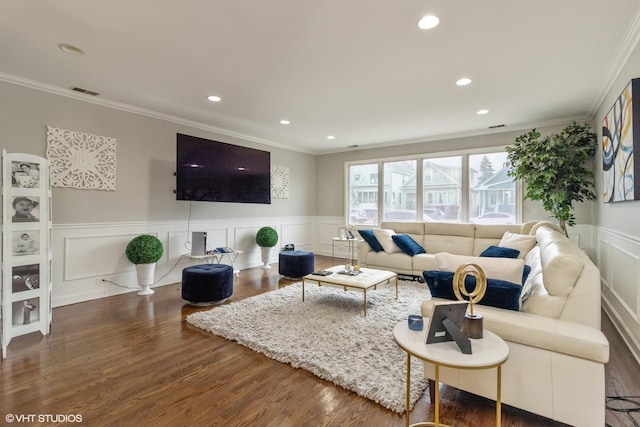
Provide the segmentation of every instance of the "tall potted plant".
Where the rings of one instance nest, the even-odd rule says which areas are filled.
[[[571,226],[575,225],[575,217],[573,211],[573,202],[582,202],[586,200],[595,200],[593,168],[588,165],[589,160],[593,160],[597,147],[596,133],[591,132],[589,124],[579,125],[575,122],[558,133],[542,137],[540,133],[534,129],[516,138],[512,146],[506,147],[508,174],[512,177],[525,181],[526,187],[524,198],[541,201],[545,210],[558,220],[561,227],[568,236],[567,225]]]
[[[256,237],[256,241],[257,245],[261,248],[262,255],[263,269],[269,269],[271,268],[269,264],[270,251],[272,247],[276,246],[278,239],[278,235],[275,229],[271,227],[263,227],[258,230]]]
[[[131,240],[127,245],[125,253],[129,261],[136,265],[138,283],[142,288],[137,295],[149,295],[155,292],[149,287],[154,281],[154,274],[157,261],[162,257],[163,251],[163,247],[161,242],[157,237],[150,235],[139,235]]]

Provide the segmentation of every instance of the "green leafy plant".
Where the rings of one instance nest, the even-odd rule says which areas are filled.
[[[161,242],[157,237],[150,235],[139,235],[131,240],[127,245],[125,253],[130,262],[134,264],[149,264],[157,262],[162,257],[163,251],[163,247]]]
[[[505,149],[508,155],[506,165],[509,169],[509,176],[524,181],[526,185],[525,198],[542,202],[544,209],[557,219],[561,227],[568,236],[566,225],[575,226],[575,217],[573,211],[573,202],[582,202],[596,199],[594,191],[594,174],[588,163],[594,157],[597,146],[596,134],[591,132],[589,124],[579,125],[575,122],[558,133],[542,137],[540,133],[534,129],[516,138],[514,144]]]
[[[256,237],[256,242],[258,246],[263,247],[274,247],[277,243],[278,239],[278,235],[275,229],[271,227],[263,227],[258,230]]]

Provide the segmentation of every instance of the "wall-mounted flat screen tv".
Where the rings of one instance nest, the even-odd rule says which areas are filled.
[[[271,204],[270,184],[270,152],[235,145],[177,133],[177,143],[176,196],[177,200],[226,202]]]

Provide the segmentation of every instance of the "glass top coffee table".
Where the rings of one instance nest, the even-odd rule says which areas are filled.
[[[344,270],[344,266],[336,266],[323,271],[331,271],[332,274],[324,276],[309,274],[302,278],[302,301],[304,301],[305,291],[305,282],[314,282],[321,286],[324,285],[342,287],[345,291],[350,290],[362,290],[364,297],[364,314],[366,317],[367,311],[367,291],[378,286],[395,280],[396,295],[395,298],[398,299],[398,278],[396,273],[389,271],[366,268],[360,270],[358,275],[341,274]]]

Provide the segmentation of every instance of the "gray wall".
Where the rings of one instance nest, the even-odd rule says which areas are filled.
[[[0,140],[3,148],[10,152],[22,152],[46,157],[46,125],[116,138],[117,142],[117,191],[82,190],[65,188],[53,188],[53,220],[54,224],[136,221],[149,221],[186,219],[189,212],[189,202],[174,200],[176,132],[269,151],[272,164],[290,167],[290,199],[272,199],[272,205],[199,202],[192,203],[192,219],[213,219],[285,216],[310,216],[316,213],[316,160],[315,156],[243,140],[142,115],[77,100],[51,93],[6,83],[0,81]]]
[[[318,205],[317,214],[329,216],[345,215],[345,197],[344,192],[345,162],[428,154],[485,148],[495,148],[499,150],[513,143],[516,137],[526,132],[530,129],[475,136],[465,137],[418,143],[399,145],[391,145],[383,148],[367,149],[319,156],[317,164],[318,170]],[[538,219],[550,219],[540,203],[526,200],[523,204],[523,221]],[[594,207],[592,202],[575,204],[576,222],[580,224],[594,224]],[[559,132],[565,125],[537,128],[543,135]]]
[[[629,235],[640,239],[640,222],[637,217],[640,210],[640,201],[630,201],[611,203],[602,203],[603,184],[602,167],[602,154],[600,150],[597,157],[598,171],[596,180],[598,200],[596,218],[597,225],[619,232],[624,235]],[[636,46],[627,62],[599,108],[594,118],[594,126],[598,132],[598,140],[602,142],[602,121],[629,81],[634,78],[640,78],[640,47]],[[636,152],[634,161],[640,161]]]

